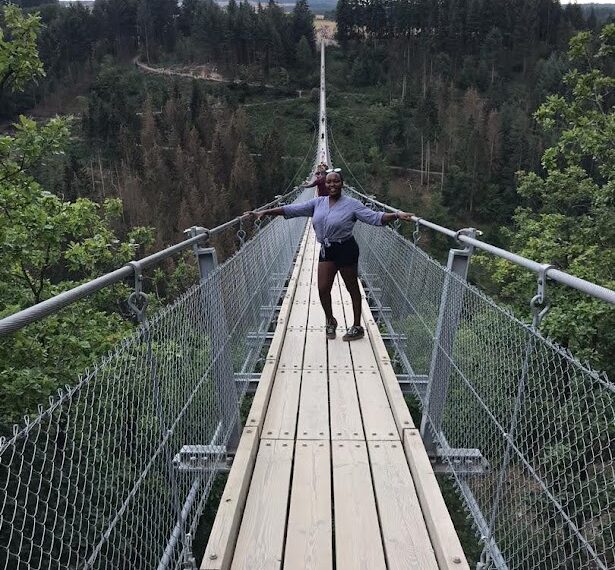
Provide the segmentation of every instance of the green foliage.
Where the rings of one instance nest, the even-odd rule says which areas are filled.
[[[314,63],[314,60],[310,46],[305,36],[302,36],[297,46],[297,53],[296,57],[297,61],[297,65],[303,70],[307,72],[312,71]]]
[[[46,190],[34,177],[33,171],[64,152],[70,132],[70,120],[54,118],[42,126],[22,116],[14,126],[14,134],[0,137],[0,281],[4,284],[0,291],[0,316],[6,316],[50,297],[133,258],[138,248],[151,242],[152,232],[136,227],[122,243],[111,228],[122,212],[122,203],[114,198],[100,204],[81,198],[71,203]],[[0,361],[3,365],[0,380],[0,433],[7,433],[9,425],[25,413],[31,411],[59,386],[73,380],[98,355],[109,349],[126,331],[129,325],[110,309],[108,291],[90,300],[38,323],[3,340],[0,350]],[[15,73],[12,85],[23,86],[40,72],[37,50],[19,48],[21,40],[15,39],[15,45],[4,44],[4,53],[15,51],[31,63],[25,68],[14,63],[9,66]],[[20,16],[9,7],[7,25],[15,29]],[[34,46],[36,38],[36,18],[26,27]],[[115,289],[114,294],[121,295],[126,292]]]
[[[0,31],[0,95],[4,95],[4,91],[19,92],[30,82],[44,75],[43,67],[38,55],[36,40],[40,25],[40,17],[35,14],[25,16],[17,6],[10,4],[3,7],[5,29]]]
[[[554,144],[544,151],[542,162],[546,174],[520,173],[519,192],[526,202],[514,215],[514,226],[505,233],[513,250],[529,258],[554,265],[577,276],[614,289],[615,247],[615,118],[612,95],[615,79],[612,66],[612,55],[615,43],[615,24],[606,25],[598,37],[589,32],[580,33],[571,40],[569,56],[573,68],[563,79],[570,90],[567,95],[551,95],[536,113],[536,119],[545,130],[554,136]],[[615,350],[615,311],[602,302],[574,292],[567,288],[549,286],[548,291],[552,308],[543,328],[580,357],[590,359],[595,366],[613,374],[612,354]],[[495,280],[502,286],[502,296],[521,311],[528,312],[521,300],[530,298],[534,286],[534,278],[502,261],[490,262],[495,272]]]

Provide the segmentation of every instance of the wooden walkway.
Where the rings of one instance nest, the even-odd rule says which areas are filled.
[[[365,300],[362,309],[367,338],[347,344],[340,339],[352,321],[351,300],[344,286],[336,281],[333,291],[333,310],[339,324],[337,339],[327,342],[324,331],[325,319],[319,302],[316,281],[319,248],[310,223],[306,229],[280,313],[275,333],[213,527],[201,566],[202,570],[327,569],[349,570],[468,569],[467,563],[418,432],[411,419],[380,334]]]

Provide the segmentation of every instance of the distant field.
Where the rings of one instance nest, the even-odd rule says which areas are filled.
[[[317,35],[326,39],[326,40],[333,41],[336,33],[336,22],[328,20],[321,20],[315,19],[314,23],[316,30]]]

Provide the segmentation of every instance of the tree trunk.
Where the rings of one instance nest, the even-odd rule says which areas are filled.
[[[424,182],[424,140],[422,132],[421,135],[421,176],[420,181],[422,186]]]
[[[430,157],[431,151],[430,142],[428,139],[427,143],[426,160],[426,179],[427,187],[429,190],[430,178]]]
[[[104,178],[100,153],[98,155],[98,160],[100,176],[101,190],[101,203],[105,198],[105,191]]]
[[[445,163],[444,156],[442,156],[441,176],[441,180],[440,191],[442,192],[444,184],[444,177]]]

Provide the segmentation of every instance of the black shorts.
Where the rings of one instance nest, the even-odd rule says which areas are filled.
[[[353,236],[344,242],[332,242],[328,248],[321,245],[321,254],[319,258],[319,262],[334,262],[337,268],[356,265],[358,263],[359,255],[359,247]]]

